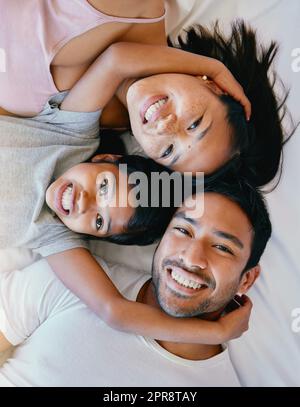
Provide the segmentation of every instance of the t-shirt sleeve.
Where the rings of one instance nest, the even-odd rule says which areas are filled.
[[[29,248],[43,257],[45,257],[76,248],[85,248],[89,250],[90,246],[86,235],[76,233],[67,228],[64,224],[54,218],[45,210],[40,216],[39,221],[35,223],[34,227],[32,226],[32,240],[27,244]]]
[[[33,120],[54,125],[61,130],[77,134],[80,136],[84,135],[87,138],[93,138],[97,136],[100,128],[99,121],[102,111],[102,110],[91,112],[77,112],[61,110],[60,106],[63,100],[66,96],[68,92],[60,92],[49,99],[41,113],[31,119]]]
[[[89,241],[74,237],[70,237],[61,240],[55,241],[50,242],[34,249],[33,250],[34,253],[38,253],[39,254],[43,257],[47,257],[51,255],[60,253],[69,250],[77,248],[84,248],[89,250]]]
[[[24,269],[0,274],[0,330],[7,340],[14,345],[18,345],[28,338],[44,321],[63,306],[71,294],[55,276],[46,260],[43,259]]]

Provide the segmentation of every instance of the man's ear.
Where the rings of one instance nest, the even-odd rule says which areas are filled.
[[[258,277],[259,277],[261,269],[259,264],[256,266],[248,270],[243,274],[240,284],[238,292],[240,294],[245,294],[252,286]]]
[[[94,156],[91,160],[91,162],[95,163],[103,161],[111,162],[115,162],[118,158],[122,157],[121,155],[109,154],[103,153],[105,154],[99,154]]]

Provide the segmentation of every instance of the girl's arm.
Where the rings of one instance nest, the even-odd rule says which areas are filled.
[[[68,288],[84,302],[106,323],[113,328],[120,330],[154,338],[160,340],[188,343],[217,344],[239,336],[247,329],[251,306],[247,304],[216,322],[206,321],[193,318],[175,318],[154,307],[123,298],[105,272],[95,260],[88,250],[81,248],[77,248],[50,256],[46,259],[56,274]]]
[[[206,75],[212,79],[225,91],[240,102],[245,108],[247,117],[250,115],[251,105],[244,93],[242,88],[229,71],[221,62],[211,58],[198,55],[178,49],[157,45],[149,45],[123,42],[111,45],[105,52],[101,54],[71,90],[61,105],[61,109],[84,112],[95,111],[103,108],[110,100],[115,93],[119,86],[125,79],[130,78],[144,77],[155,74],[162,73],[169,73],[173,72],[194,75]]]
[[[13,346],[0,331],[0,353],[5,351],[9,349]]]

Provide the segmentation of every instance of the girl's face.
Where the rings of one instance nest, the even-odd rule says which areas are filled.
[[[135,209],[129,205],[128,198],[120,207],[121,197],[128,197],[129,188],[127,174],[123,173],[119,170],[118,166],[112,163],[103,162],[99,163],[83,163],[75,166],[70,169],[50,185],[46,193],[46,200],[47,204],[67,227],[75,232],[92,235],[98,237],[103,237],[115,234],[120,234],[126,231],[129,220],[133,216]]]
[[[177,171],[184,172],[193,172],[202,171],[206,173],[212,173],[221,166],[231,157],[231,138],[229,126],[226,119],[227,110],[217,95],[220,91],[215,86],[199,77],[181,74],[160,74],[141,79],[133,83],[129,88],[127,94],[127,105],[133,134],[148,156],[160,163]]]

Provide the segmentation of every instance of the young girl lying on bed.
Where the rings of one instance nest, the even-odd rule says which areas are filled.
[[[47,103],[43,111],[36,117],[29,119],[1,117],[1,162],[4,170],[1,185],[1,195],[5,205],[1,207],[1,221],[2,245],[14,246],[14,239],[22,246],[32,247],[39,241],[39,252],[45,256],[58,277],[105,321],[115,328],[164,340],[206,343],[218,343],[240,335],[249,316],[248,310],[238,310],[217,322],[197,321],[186,321],[185,329],[174,319],[151,307],[124,299],[81,241],[77,241],[73,234],[62,232],[62,225],[58,223],[54,225],[49,213],[45,208],[41,193],[45,185],[56,179],[46,191],[46,201],[64,223],[75,231],[103,237],[109,235],[126,233],[147,235],[146,228],[151,233],[151,225],[136,224],[132,231],[127,229],[134,212],[130,207],[123,208],[99,207],[104,194],[111,194],[110,187],[118,195],[124,194],[117,184],[110,185],[111,174],[117,177],[115,164],[106,162],[81,164],[70,169],[74,163],[86,160],[92,155],[92,149],[98,146],[97,137],[100,112],[124,80],[156,73],[189,70],[191,74],[207,72],[212,78],[220,74],[218,63],[216,71],[214,61],[191,54],[186,54],[187,67],[183,69],[181,65],[182,51],[158,46],[147,46],[130,43],[119,43],[111,46],[100,56],[68,94],[58,94]],[[159,222],[154,215],[152,222]],[[232,77],[228,73],[229,83]],[[24,161],[20,158],[24,153]],[[36,185],[33,189],[28,185]],[[45,248],[41,247],[41,240]]]

